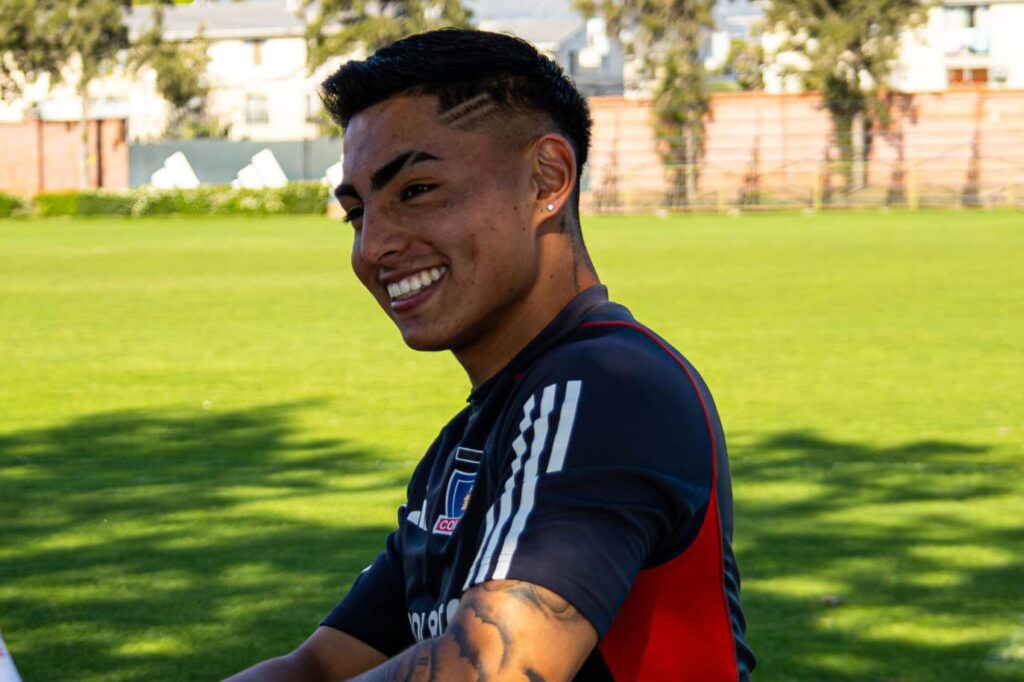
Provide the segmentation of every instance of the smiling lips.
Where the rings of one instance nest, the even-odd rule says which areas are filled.
[[[409,275],[398,281],[387,285],[387,292],[393,302],[405,301],[416,296],[431,286],[443,277],[447,270],[447,266],[440,266],[425,269]]]

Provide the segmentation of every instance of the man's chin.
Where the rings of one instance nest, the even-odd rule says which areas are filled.
[[[417,351],[439,351],[450,350],[452,346],[450,339],[442,335],[426,333],[421,330],[416,330],[400,329],[403,340],[408,347]]]

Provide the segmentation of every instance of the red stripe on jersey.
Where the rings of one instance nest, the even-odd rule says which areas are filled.
[[[600,651],[616,682],[660,682],[666,680],[685,680],[689,682],[715,682],[738,679],[735,645],[724,581],[723,537],[717,499],[717,448],[711,417],[699,385],[688,367],[669,346],[640,324],[618,321],[585,322],[582,327],[620,326],[637,330],[652,340],[680,366],[697,394],[705,419],[711,446],[712,484],[708,508],[697,538],[680,556],[660,566],[642,571],[635,581],[625,602],[600,645]]]

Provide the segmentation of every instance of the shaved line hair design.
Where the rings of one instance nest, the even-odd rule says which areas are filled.
[[[440,119],[443,124],[453,126],[465,130],[471,129],[476,122],[498,111],[499,107],[490,93],[483,92],[461,103],[442,113]]]

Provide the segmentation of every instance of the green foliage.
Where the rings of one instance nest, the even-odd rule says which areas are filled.
[[[209,87],[205,80],[205,75],[210,59],[208,54],[209,42],[205,37],[201,28],[197,37],[187,42],[172,42],[164,39],[164,12],[162,6],[158,5],[153,10],[153,26],[140,37],[134,46],[133,62],[136,68],[147,64],[155,71],[157,91],[173,107],[165,136],[174,139],[223,138],[229,134],[230,126],[223,124],[207,111]]]
[[[196,108],[190,108],[183,111],[175,112],[164,135],[173,139],[189,140],[202,139],[224,139],[230,137],[231,123],[225,123],[219,118],[209,113],[203,105]]]
[[[155,52],[151,64],[156,72],[156,86],[161,95],[177,109],[183,109],[190,106],[194,101],[204,99],[208,94],[209,88],[202,78],[210,59],[207,54],[208,43],[201,34],[195,42],[181,43],[161,42]]]
[[[695,197],[699,162],[705,150],[705,123],[709,108],[709,93],[706,73],[700,54],[702,44],[713,23],[711,12],[714,0],[576,0],[576,5],[588,15],[601,14],[607,22],[611,32],[619,37],[629,55],[642,59],[645,73],[656,80],[654,106],[657,117],[657,131],[663,145],[662,156],[671,169],[674,180],[668,200],[670,205],[686,205]]]
[[[145,188],[123,193],[96,191],[49,193],[37,195],[33,201],[34,213],[42,217],[189,215],[258,215],[323,214],[327,210],[328,190],[318,181],[292,182],[282,188],[260,189],[236,189],[226,186],[207,186],[186,190],[157,190]],[[3,202],[0,198],[0,217],[3,217]]]
[[[125,216],[131,214],[135,199],[131,194],[120,194],[103,191],[83,191],[81,192],[60,192],[39,194],[33,200],[35,212],[42,217],[101,216]]]
[[[0,63],[0,86],[9,94],[18,94],[21,84],[13,72],[20,71],[30,81],[44,74],[49,75],[52,82],[60,82],[68,70],[79,74],[78,87],[80,91],[94,78],[115,63],[119,52],[128,47],[128,33],[123,21],[123,2],[115,0],[0,0],[0,53],[6,56]]]
[[[381,548],[413,467],[443,422],[463,407],[469,382],[448,353],[414,353],[345,265],[352,230],[322,217],[220,218],[6,222],[0,225],[0,607],[4,636],[24,681],[145,682],[218,680],[301,643]],[[1020,212],[863,213],[585,217],[588,247],[613,296],[685,353],[708,381],[722,415],[733,474],[735,538],[750,640],[760,660],[754,680],[793,682],[1022,682],[1021,589],[1024,579],[1024,401],[1019,372],[1024,334],[1024,217]]]
[[[777,53],[794,52],[807,60],[807,68],[787,69],[784,73],[798,75],[807,89],[820,91],[833,119],[837,143],[845,169],[847,186],[853,185],[853,126],[856,119],[862,116],[866,139],[870,139],[870,128],[877,123],[884,127],[889,122],[885,95],[893,63],[898,55],[902,31],[921,25],[926,19],[930,3],[917,0],[831,0],[827,3],[816,0],[773,0],[767,7],[766,18],[767,29],[787,36]],[[865,158],[870,148],[864,147]]]
[[[733,38],[730,43],[730,51],[724,66],[724,73],[733,77],[741,90],[762,90],[764,86],[763,72],[765,63],[765,55],[763,47],[759,44],[749,42],[741,38]]]
[[[96,216],[100,215],[113,216],[125,216],[130,215],[135,202],[131,196],[109,192],[97,191],[99,192],[84,192],[80,194],[78,208],[78,215],[87,216]]]
[[[72,192],[43,193],[36,195],[33,200],[34,211],[42,217],[62,217],[79,215],[78,211],[80,196],[86,192]]]
[[[325,212],[329,193],[328,189],[319,181],[292,182],[279,190],[279,198],[284,208],[283,212],[287,214],[317,214]]]
[[[318,181],[309,181],[290,184],[282,188],[268,189],[236,189],[220,186],[208,186],[190,190],[145,190],[138,192],[131,214],[137,216],[158,215],[275,215],[299,213],[325,213],[329,191]]]
[[[306,19],[306,35],[310,70],[323,64],[331,58],[361,51],[369,53],[382,46],[409,35],[443,27],[468,27],[471,13],[459,0],[439,0],[435,2],[415,0],[304,0],[302,14]]]
[[[24,207],[24,201],[19,197],[0,193],[0,218],[8,218],[21,212]]]

